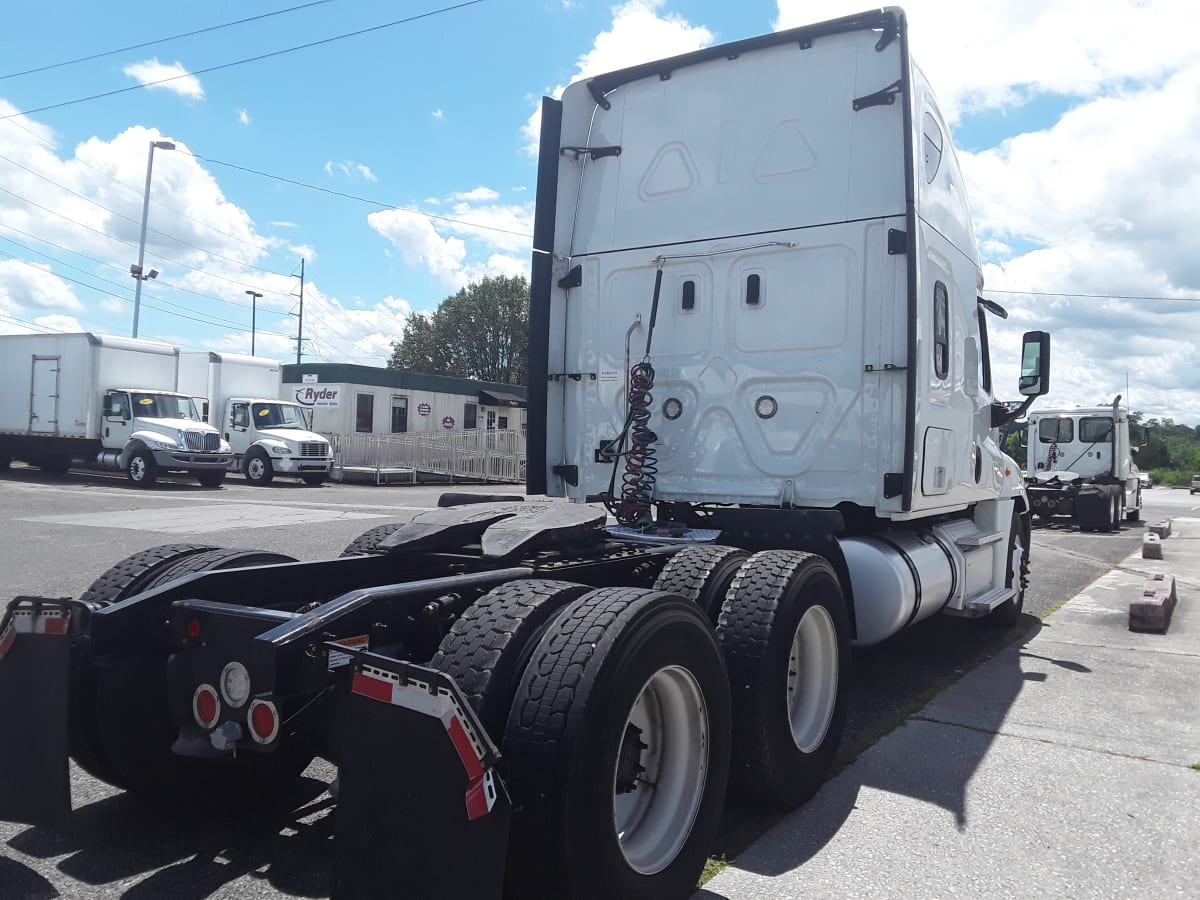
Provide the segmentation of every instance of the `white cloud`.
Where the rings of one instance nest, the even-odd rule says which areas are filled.
[[[462,282],[462,271],[466,255],[466,244],[459,238],[441,236],[427,217],[404,210],[385,210],[371,213],[367,217],[368,224],[400,250],[406,262],[413,265],[421,265],[448,286],[457,288]]]
[[[434,119],[440,121],[444,119],[444,112],[441,108],[437,108],[431,114]]]
[[[0,306],[14,315],[22,314],[29,310],[50,309],[81,313],[85,308],[76,295],[71,285],[55,275],[49,265],[15,259],[0,260]]]
[[[191,99],[204,99],[204,92],[199,79],[188,73],[181,63],[177,62],[170,64],[162,63],[156,58],[124,66],[123,73],[151,89],[167,90]]]
[[[323,167],[326,174],[332,177],[337,172],[348,178],[356,175],[369,182],[377,182],[378,178],[367,165],[353,160],[339,161],[328,160]]]
[[[666,0],[629,0],[614,9],[611,28],[597,35],[591,49],[579,58],[573,81],[638,64],[699,49],[713,43],[713,34],[706,27],[692,24],[677,14],[660,15],[659,11]],[[540,102],[522,129],[526,140],[526,152],[537,155],[540,130]],[[560,98],[567,85],[562,83],[547,92],[555,98]]]
[[[479,186],[469,191],[449,194],[449,199],[453,201],[464,201],[469,202],[486,201],[492,201],[499,198],[499,193],[492,189],[483,186]]]
[[[279,220],[274,220],[269,223],[274,227],[283,228],[295,228],[299,227],[297,224],[289,221]]]
[[[295,244],[288,247],[289,252],[294,255],[303,258],[309,265],[317,259],[317,251],[311,244]]]
[[[243,109],[239,109],[237,114],[239,123],[243,125],[249,125],[251,120],[247,110]]]
[[[361,177],[370,182],[374,182],[378,181],[377,176],[371,171],[369,167],[364,164],[356,163],[354,168],[357,170]]]

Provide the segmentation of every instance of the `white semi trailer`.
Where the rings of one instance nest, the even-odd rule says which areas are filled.
[[[841,737],[848,699],[850,645],[874,644],[940,611],[1012,625],[1021,611],[1029,569],[1029,502],[1018,466],[997,445],[997,430],[1049,388],[1049,336],[1026,334],[1016,410],[994,398],[987,318],[1004,310],[980,299],[980,263],[951,136],[922,72],[911,62],[904,12],[889,8],[716,47],[584,80],[543,102],[531,296],[528,492],[548,499],[443,508],[367,531],[338,559],[229,570],[231,551],[161,548],[128,559],[77,602],[24,598],[9,609],[15,638],[0,665],[0,695],[13,738],[0,731],[0,817],[59,823],[68,815],[66,748],[93,773],[138,793],[232,798],[287,785],[318,752],[340,765],[333,895],[677,899],[691,896],[719,825],[726,788],[757,803],[793,806],[820,788]],[[63,711],[38,737],[43,754],[30,762],[26,726],[46,709]],[[26,684],[67,685],[62,668],[96,689],[68,699]],[[159,703],[127,700],[145,683],[165,684]],[[613,527],[591,501],[604,500],[622,523]],[[154,748],[127,736],[163,735]]]
[[[228,470],[242,472],[250,484],[261,485],[269,484],[276,475],[296,477],[311,485],[320,485],[329,479],[333,461],[330,443],[326,438],[310,430],[304,407],[294,402],[280,399],[282,371],[280,362],[262,357],[212,352],[183,352],[180,358],[180,388],[201,399],[207,420],[222,433],[233,451]]]
[[[177,392],[178,349],[158,342],[84,333],[0,335],[0,369],[6,389],[0,393],[0,469],[16,458],[49,471],[65,471],[77,461],[126,472],[129,482],[143,487],[154,483],[160,471],[184,471],[196,476],[204,487],[220,486],[231,457],[230,449],[214,428],[201,419],[190,397]]]

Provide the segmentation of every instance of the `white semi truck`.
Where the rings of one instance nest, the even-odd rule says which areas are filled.
[[[1128,412],[1119,395],[1110,406],[1043,409],[1029,415],[1025,438],[1027,449],[1027,487],[1034,516],[1040,519],[1069,518],[1081,528],[1091,530],[1116,531],[1123,519],[1134,523],[1141,519],[1142,487],[1139,470],[1133,459],[1138,446],[1144,444],[1144,432],[1139,426],[1131,426]]]
[[[747,801],[789,807],[813,795],[826,776],[846,720],[851,645],[872,645],[939,612],[1011,626],[1021,612],[1029,571],[1030,506],[1019,467],[997,445],[998,430],[1049,388],[1049,336],[1026,333],[1018,388],[1025,401],[1013,410],[994,396],[987,321],[1004,310],[980,298],[980,262],[950,132],[921,71],[911,62],[905,13],[890,7],[691,53],[580,81],[542,107],[531,299],[528,493],[545,499],[451,506],[371,529],[336,559],[230,569],[233,551],[167,547],[128,558],[77,602],[23,597],[8,610],[15,638],[0,665],[0,818],[61,823],[70,815],[66,752],[99,777],[143,795],[178,796],[178,810],[283,788],[319,753],[339,764],[334,897],[689,898],[719,827],[726,786]],[[162,684],[156,703],[138,689]]]
[[[159,342],[86,333],[5,335],[0,337],[0,369],[6,389],[0,393],[0,469],[16,458],[49,471],[65,471],[78,460],[103,468],[123,470],[133,485],[151,486],[161,471],[183,471],[196,476],[204,487],[220,486],[232,453],[215,429],[201,419],[191,398],[177,391],[179,351]]]
[[[319,485],[329,480],[333,459],[329,440],[311,431],[303,406],[280,398],[282,371],[277,361],[261,357],[213,352],[183,352],[180,358],[180,387],[200,400],[208,421],[219,429],[233,451],[228,470],[242,472],[250,484],[263,485],[270,483],[276,475],[301,478],[306,484]]]

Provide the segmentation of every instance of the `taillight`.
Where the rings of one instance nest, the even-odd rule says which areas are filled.
[[[215,689],[207,684],[202,684],[194,691],[192,706],[194,719],[201,728],[210,729],[215,725],[220,713],[220,702]]]
[[[247,669],[240,662],[231,662],[226,665],[221,674],[220,683],[221,694],[226,703],[235,708],[241,708],[250,696],[250,679]]]
[[[279,728],[279,716],[275,706],[271,701],[255,700],[250,705],[248,717],[249,730],[253,739],[260,744],[268,744],[276,738]]]
[[[186,623],[186,631],[189,638],[196,639],[200,637],[201,633],[201,624],[198,618],[189,618]]]

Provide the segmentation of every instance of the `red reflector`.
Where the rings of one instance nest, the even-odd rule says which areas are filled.
[[[272,703],[264,701],[255,701],[251,707],[249,715],[249,723],[252,736],[260,743],[269,743],[277,736],[279,723],[277,711]]]
[[[200,620],[193,618],[187,621],[186,627],[188,636],[194,639],[199,637],[201,632]]]
[[[215,723],[219,714],[219,702],[215,690],[209,686],[203,684],[195,692],[193,702],[193,710],[196,721],[203,728],[211,728]]]

